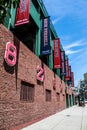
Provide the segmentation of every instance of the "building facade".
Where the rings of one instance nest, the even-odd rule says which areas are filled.
[[[16,18],[17,14],[17,9],[11,8],[11,11],[12,17],[6,17],[4,25],[0,24],[0,80],[0,114],[1,112],[0,121],[0,129],[8,130],[19,125],[42,118],[41,119],[53,114],[73,105],[74,103],[74,94],[72,90],[68,85],[72,85],[73,88],[74,76],[72,79],[70,75],[66,75],[60,72],[62,72],[62,68],[58,66],[59,62],[57,61],[55,65],[58,68],[54,68],[54,64],[55,60],[53,60],[54,58],[54,42],[56,45],[56,39],[59,40],[59,39],[53,26],[51,20],[49,22],[49,28],[50,32],[47,32],[47,24],[46,24],[49,17],[45,7],[42,1],[43,0],[35,0],[37,1],[32,0],[28,0],[29,4],[28,13],[29,17],[27,23],[17,24]],[[61,52],[65,50],[63,48],[60,42],[60,48],[59,48]],[[67,60],[68,59],[66,55],[64,55],[65,60]],[[42,43],[47,47],[45,49]],[[44,23],[44,27],[43,24],[43,19],[45,20]],[[48,37],[50,39],[45,39]],[[68,79],[70,77],[72,80]],[[42,31],[42,27],[44,28]],[[49,45],[47,44],[49,41]],[[43,35],[44,39],[42,37]]]

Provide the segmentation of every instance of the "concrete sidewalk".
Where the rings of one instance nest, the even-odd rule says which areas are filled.
[[[68,108],[65,110],[63,110],[63,111],[51,116],[40,121],[24,128],[20,130],[87,130],[87,105],[84,107],[74,106],[70,108]]]

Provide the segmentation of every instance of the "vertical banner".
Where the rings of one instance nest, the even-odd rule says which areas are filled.
[[[69,66],[68,70],[69,68],[69,76],[71,82],[71,66]]]
[[[20,4],[18,8],[17,7],[16,15],[15,26],[16,26],[30,22],[29,21],[29,12],[30,0],[20,0]]]
[[[45,55],[50,54],[50,17],[45,17],[47,18],[42,19],[42,40],[41,51],[41,55]]]
[[[74,74],[75,73],[71,72],[71,79],[72,87],[74,87]]]
[[[68,67],[69,71],[68,69],[69,73],[69,82],[68,82],[70,87],[72,87],[71,76],[71,66]]]
[[[65,61],[65,52],[63,51],[61,51],[61,75],[65,75],[66,74]]]
[[[66,59],[65,62],[66,71],[65,80],[70,80],[69,73],[69,66],[68,59]]]
[[[54,69],[60,69],[61,67],[61,59],[60,56],[61,58],[60,49],[60,39],[58,38],[54,40]]]

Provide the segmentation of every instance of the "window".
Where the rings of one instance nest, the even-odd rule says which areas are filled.
[[[24,82],[22,82],[21,85],[20,100],[25,101],[34,102],[34,85]]]
[[[65,95],[63,95],[63,101],[65,101]]]
[[[29,17],[30,21],[29,24],[25,24],[16,28],[15,27],[13,32],[17,38],[25,44],[31,51],[35,53],[36,43],[36,32],[38,29],[34,21],[31,16]]]
[[[57,101],[60,101],[60,93],[58,93],[56,94],[57,98]]]
[[[50,90],[46,90],[46,101],[51,101],[51,91]]]

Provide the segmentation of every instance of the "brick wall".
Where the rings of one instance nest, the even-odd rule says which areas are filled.
[[[38,65],[41,65],[41,60],[36,56],[21,42],[10,32],[2,25],[0,25],[0,130],[8,130],[11,128],[36,119],[46,117],[46,116],[51,115],[59,111],[60,111],[66,107],[66,98],[63,92],[60,91],[61,85],[64,90],[65,85],[63,81],[61,82],[60,78],[57,75],[56,78],[56,89],[53,89],[53,82],[54,74],[44,63],[45,77],[44,83],[38,83],[36,78],[37,72],[36,68],[37,68]],[[13,67],[11,67],[5,62],[4,58],[6,43],[10,41],[13,42],[17,48],[17,62],[15,66]],[[21,82],[24,81],[28,83],[33,84],[35,88],[34,102],[30,103],[25,101],[20,101]],[[51,102],[47,102],[46,99],[45,89],[51,90]],[[60,101],[57,101],[56,93],[60,93]]]

